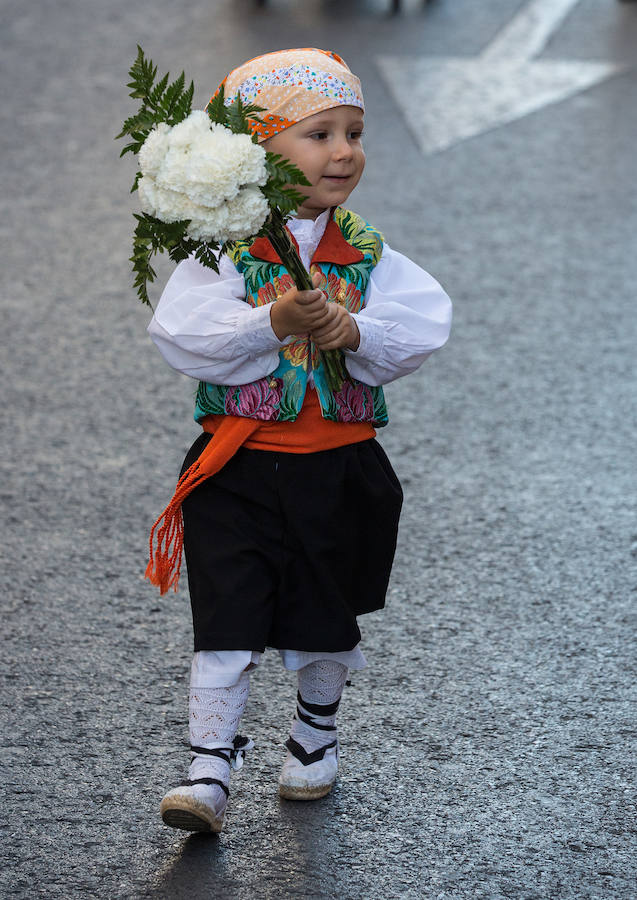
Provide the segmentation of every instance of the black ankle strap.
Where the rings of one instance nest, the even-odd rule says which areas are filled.
[[[291,737],[287,740],[285,745],[289,752],[305,766],[309,765],[323,759],[327,750],[337,745],[337,739],[309,753],[296,741]]]
[[[190,745],[191,754],[217,757],[225,761],[232,769],[241,769],[246,752],[254,748],[254,743],[251,739],[241,735],[236,735],[233,740],[233,744],[232,748],[214,748],[212,749],[200,746]]]
[[[183,780],[180,784],[180,786],[190,786],[198,784],[213,785],[217,785],[221,787],[227,798],[229,795],[229,788],[222,781],[212,778],[200,778],[198,779],[191,779]]]
[[[340,702],[340,698],[332,703],[326,704],[309,703],[304,700],[299,692],[297,692],[297,704],[302,704],[303,708],[309,713],[321,716],[328,716],[335,715],[339,707]]]
[[[190,751],[199,755],[214,756],[222,759],[230,765],[231,751],[217,748],[213,749],[191,745],[190,746]]]
[[[336,726],[322,724],[315,722],[313,718],[305,713],[300,706],[297,706],[297,710],[296,714],[298,719],[308,725],[318,730],[336,732]]]

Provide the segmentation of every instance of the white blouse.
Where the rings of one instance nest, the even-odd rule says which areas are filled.
[[[244,280],[228,257],[220,258],[219,273],[202,265],[192,257],[179,263],[167,284],[148,328],[150,336],[168,363],[177,370],[195,379],[227,385],[248,383],[269,375],[278,365],[278,353],[288,340],[279,341],[270,323],[271,304],[255,308],[246,303]],[[353,377],[371,386],[385,384],[416,370],[428,356],[446,342],[451,325],[451,303],[446,293],[434,278],[410,260],[385,244],[381,258],[370,276],[361,312],[353,314],[360,333],[360,345],[356,351],[345,350],[346,366]],[[328,223],[328,209],[315,220],[292,218],[287,225],[298,243],[302,260],[307,269]]]

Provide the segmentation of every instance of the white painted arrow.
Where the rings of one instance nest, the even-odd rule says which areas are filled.
[[[381,56],[378,61],[381,71],[421,148],[426,154],[444,150],[458,142],[519,119],[548,105],[559,102],[602,81],[627,67],[608,63],[593,63],[585,61],[533,60],[579,0],[531,0],[478,56],[473,58]]]

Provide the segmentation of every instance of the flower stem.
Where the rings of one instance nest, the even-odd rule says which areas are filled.
[[[312,290],[313,286],[311,278],[298,255],[286,228],[282,217],[278,211],[273,210],[270,216],[270,226],[268,230],[268,236],[283,264],[293,278],[298,290]]]
[[[298,254],[279,210],[273,209],[271,213],[267,225],[267,231],[268,237],[283,264],[290,274],[299,290],[310,290],[314,289],[311,277],[305,268]],[[328,385],[333,392],[341,389],[344,381],[352,381],[344,364],[342,351],[337,350],[319,351],[326,371]]]

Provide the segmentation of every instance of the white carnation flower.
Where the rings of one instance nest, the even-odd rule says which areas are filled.
[[[144,175],[156,176],[165,157],[168,149],[168,135],[171,130],[169,126],[165,123],[160,123],[153,128],[140,150],[138,157],[141,170]]]
[[[266,183],[265,150],[245,134],[235,134],[223,126],[211,122],[206,112],[198,110],[173,127],[162,124],[151,131],[139,154],[140,166],[143,176],[138,185],[142,210],[165,222],[192,219],[188,232],[193,239],[234,240],[249,236],[259,230],[268,213],[268,204],[257,187]]]
[[[259,231],[267,216],[269,209],[267,201],[258,187],[246,187],[231,201],[226,204],[228,213],[227,228],[225,240],[239,240],[247,234],[251,235]]]
[[[172,127],[170,141],[172,146],[180,146],[185,147],[190,145],[195,142],[201,135],[210,130],[211,121],[206,112],[202,110],[197,110],[192,112],[188,117]]]
[[[250,186],[241,190],[233,200],[211,207],[194,203],[185,195],[160,186],[148,175],[139,180],[138,189],[141,207],[143,211],[167,223],[191,219],[187,231],[188,236],[195,240],[216,240],[220,242],[231,240],[238,240],[254,234],[260,230],[267,216],[269,209],[267,201],[257,186]]]
[[[164,222],[169,223],[191,218],[191,213],[194,207],[191,201],[183,194],[165,188],[159,185],[148,175],[139,180],[138,189],[142,211],[154,216]]]
[[[141,208],[143,212],[156,217],[157,207],[155,193],[155,183],[151,176],[143,176],[138,182],[137,188]]]
[[[202,206],[193,207],[194,213],[187,231],[189,237],[195,240],[204,240],[214,239],[221,243],[226,239],[227,221],[228,217],[227,204],[224,203],[215,208],[210,208]]]

